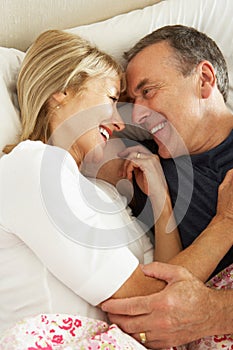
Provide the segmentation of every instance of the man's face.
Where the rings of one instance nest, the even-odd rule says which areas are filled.
[[[174,59],[174,53],[167,43],[161,42],[152,45],[144,49],[133,58],[128,65],[126,73],[128,88],[128,94],[132,99],[134,106],[132,114],[132,118],[134,123],[143,125],[152,134],[155,141],[159,147],[159,153],[161,157],[166,158],[174,157],[189,153],[197,153],[200,151],[204,138],[202,121],[203,117],[200,93],[198,69],[188,76],[184,77],[178,68],[177,63]]]

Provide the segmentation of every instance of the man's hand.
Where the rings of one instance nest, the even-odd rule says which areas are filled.
[[[227,173],[223,181],[220,185],[218,191],[218,201],[217,206],[216,215],[212,221],[213,224],[217,221],[223,221],[221,220],[225,219],[229,220],[233,225],[233,169],[232,169],[227,172]]]
[[[215,308],[212,302],[212,294],[217,292],[206,287],[200,280],[196,278],[184,268],[178,266],[155,262],[143,267],[144,273],[149,276],[164,280],[168,283],[165,289],[160,292],[148,296],[114,300],[108,300],[102,304],[102,309],[108,312],[110,321],[117,324],[125,331],[130,334],[140,342],[139,333],[145,333],[147,341],[146,346],[150,348],[164,348],[184,344],[207,335],[211,335],[211,325],[213,321],[217,322]]]

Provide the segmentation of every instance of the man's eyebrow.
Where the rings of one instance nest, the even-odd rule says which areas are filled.
[[[146,78],[144,79],[138,83],[135,89],[135,93],[136,92],[139,90],[149,82],[149,80],[150,79]]]
[[[148,83],[149,83],[149,79],[147,78],[145,78],[139,82],[135,88],[133,94],[135,93],[135,94],[144,86]],[[129,89],[128,91],[128,95],[130,96]]]

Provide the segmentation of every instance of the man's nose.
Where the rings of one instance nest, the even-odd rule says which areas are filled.
[[[135,102],[133,106],[132,115],[132,119],[133,123],[138,124],[143,124],[148,116],[149,114],[149,109],[145,106],[141,104]]]

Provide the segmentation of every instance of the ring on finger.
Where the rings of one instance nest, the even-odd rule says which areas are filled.
[[[145,344],[147,340],[146,335],[146,333],[145,332],[141,332],[140,334],[139,332],[140,342],[143,344]]]
[[[141,153],[139,152],[137,152],[136,158],[139,159],[141,157]]]

